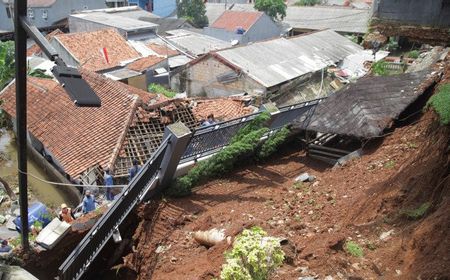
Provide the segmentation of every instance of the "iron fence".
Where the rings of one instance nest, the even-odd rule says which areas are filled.
[[[128,186],[122,192],[105,214],[98,220],[89,232],[78,245],[71,254],[59,268],[59,279],[63,280],[68,279],[80,279],[84,273],[89,267],[95,258],[119,226],[132,210],[144,197],[153,184],[158,178],[158,174],[162,160],[168,145],[169,141],[166,139],[133,179]]]

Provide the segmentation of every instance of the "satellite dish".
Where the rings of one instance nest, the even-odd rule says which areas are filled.
[[[235,46],[239,44],[239,41],[237,40],[232,40],[231,43],[232,46]]]

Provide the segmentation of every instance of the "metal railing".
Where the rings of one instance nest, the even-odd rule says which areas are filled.
[[[188,146],[182,158],[181,163],[200,158],[214,153],[229,144],[234,135],[243,127],[263,112],[257,112],[246,116],[219,123],[218,124],[200,128],[195,131]],[[277,130],[291,123],[297,118],[308,115],[312,108],[313,108],[325,98],[322,98],[313,100],[292,105],[281,107],[278,114],[274,115],[270,127],[272,131]]]
[[[170,140],[167,139],[163,141],[158,149],[147,162],[133,179],[128,186],[119,196],[108,210],[96,223],[61,266],[59,269],[59,280],[72,279],[80,279],[87,270],[95,258],[123,221],[137,204],[141,202],[144,197],[152,188],[155,182],[158,178],[158,174],[162,160]]]

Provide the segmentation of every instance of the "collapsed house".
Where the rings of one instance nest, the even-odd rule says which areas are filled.
[[[278,91],[287,84],[305,76],[341,62],[348,56],[363,51],[361,47],[350,40],[330,30],[326,30],[288,39],[282,38],[254,43],[249,45],[211,52],[191,62],[174,74],[171,79],[171,87],[181,91],[186,91],[188,96],[199,96],[214,97],[244,94],[266,98]]]
[[[43,156],[64,176],[70,180],[83,184],[95,184],[99,178],[103,177],[102,170],[109,168],[118,182],[126,182],[129,169],[132,165],[132,160],[136,159],[143,165],[161,143],[165,127],[169,124],[180,121],[187,125],[192,130],[199,126],[203,115],[195,115],[194,110],[203,112],[220,107],[224,115],[220,116],[220,111],[214,112],[225,120],[247,114],[245,101],[233,100],[224,102],[219,100],[216,106],[210,105],[193,110],[201,100],[197,101],[181,99],[171,100],[112,80],[93,72],[82,70],[81,74],[103,102],[100,108],[75,107],[60,85],[55,81],[51,79],[28,77],[27,88],[28,98],[27,102],[29,143]],[[15,82],[11,82],[0,94],[4,102],[3,109],[13,120],[16,116],[15,105]]]

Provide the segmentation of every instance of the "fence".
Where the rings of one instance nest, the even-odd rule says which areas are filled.
[[[210,126],[201,128],[194,132],[188,143],[182,144],[183,140],[179,142],[182,147],[178,157],[173,155],[177,149],[168,149],[169,145],[177,146],[177,139],[181,139],[176,133],[166,138],[125,190],[119,195],[118,199],[114,201],[112,206],[97,222],[76,248],[59,268],[60,280],[73,279],[80,279],[101,250],[133,208],[148,195],[149,191],[155,190],[158,185],[158,178],[163,161],[167,166],[167,161],[171,166],[209,155],[228,145],[233,137],[239,130],[258,116],[262,112],[259,112]],[[273,132],[289,124],[294,120],[308,121],[316,105],[320,103],[324,98],[314,100],[293,105],[281,107],[278,111],[272,114],[269,128]],[[172,177],[166,173],[165,177]],[[180,131],[179,127],[174,131]]]
[[[92,262],[110,238],[130,212],[143,198],[152,187],[157,179],[159,169],[166,150],[168,145],[168,139],[165,140],[159,148],[143,167],[137,176],[131,181],[129,186],[125,189],[113,203],[111,207],[95,224],[89,232],[60,267],[60,280],[71,279],[80,279],[83,274],[89,267]]]

